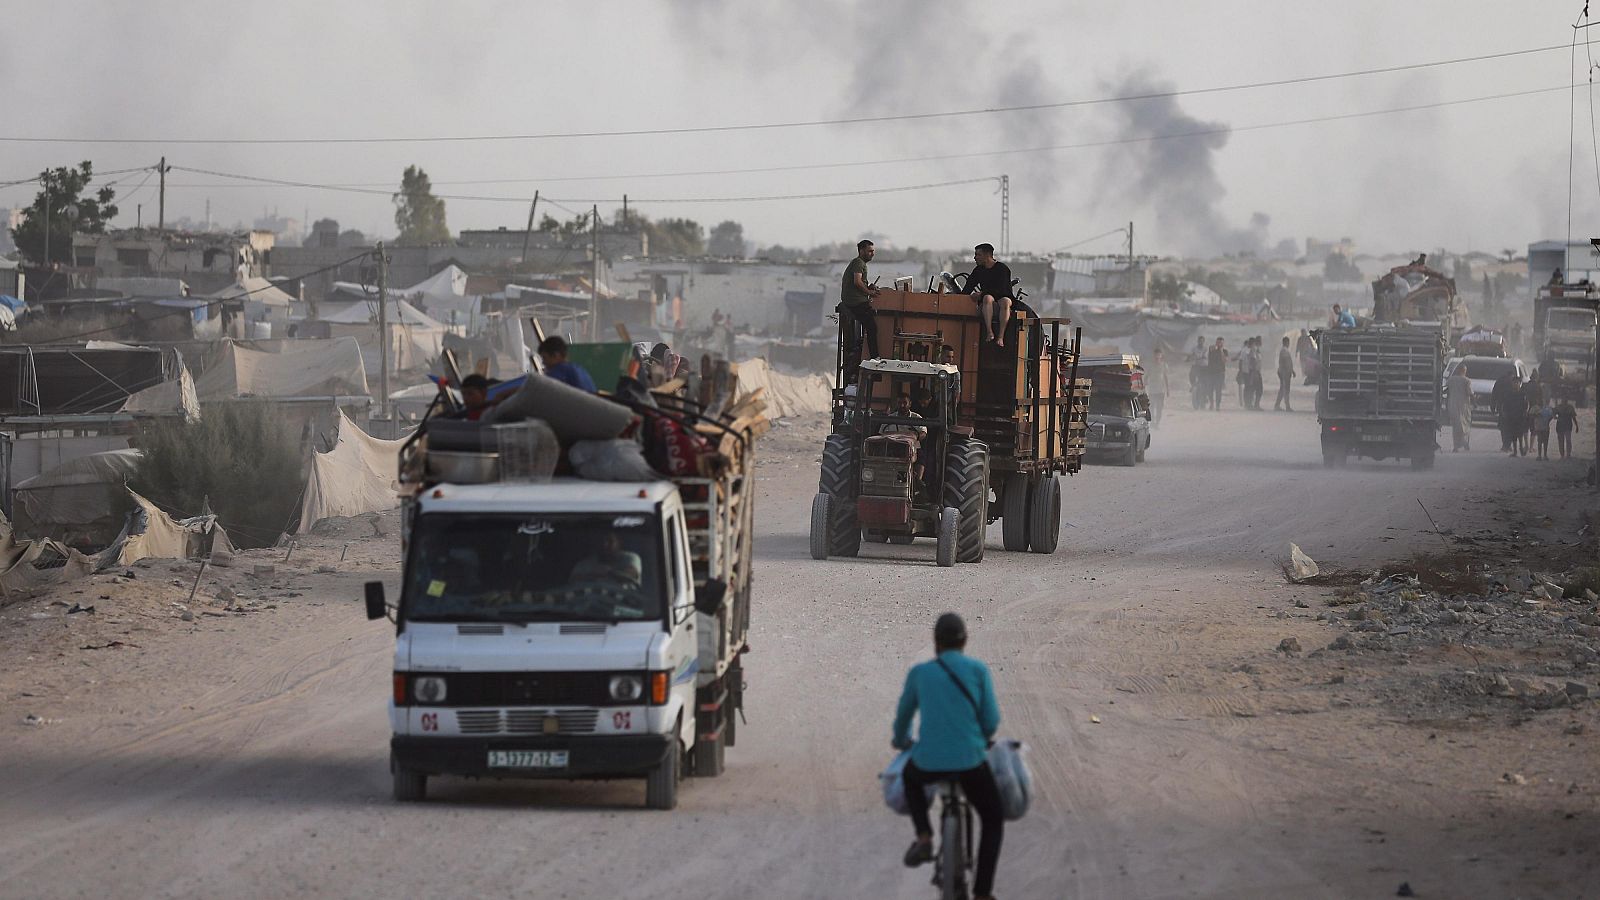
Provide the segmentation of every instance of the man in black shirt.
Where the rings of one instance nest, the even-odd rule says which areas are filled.
[[[1005,329],[1009,321],[1013,305],[1012,278],[1009,268],[994,258],[994,245],[987,243],[976,245],[974,255],[975,267],[969,275],[961,293],[974,296],[987,338],[998,346],[1004,347]],[[994,315],[996,306],[1000,307],[998,317]]]

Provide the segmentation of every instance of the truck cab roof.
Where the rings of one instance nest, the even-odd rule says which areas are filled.
[[[568,478],[557,478],[545,483],[493,483],[462,485],[443,483],[423,491],[419,497],[420,512],[652,512],[676,493],[676,485],[669,481],[641,482],[607,482]]]

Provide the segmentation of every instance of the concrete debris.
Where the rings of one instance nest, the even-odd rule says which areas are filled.
[[[1303,581],[1317,576],[1320,572],[1318,565],[1306,554],[1301,549],[1297,544],[1290,542],[1291,580],[1298,582]]]
[[[1302,652],[1301,646],[1298,640],[1292,636],[1284,639],[1277,645],[1277,651],[1281,653],[1290,654],[1298,654]]]
[[[1502,780],[1507,783],[1515,785],[1526,785],[1527,781],[1526,777],[1520,774],[1514,773],[1506,773],[1502,775]]]

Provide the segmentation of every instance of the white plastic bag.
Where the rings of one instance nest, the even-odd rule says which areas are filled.
[[[1027,748],[1020,740],[1001,739],[995,742],[988,755],[988,762],[998,787],[1004,820],[1012,821],[1024,818],[1031,804],[1032,784],[1031,774],[1026,761]]]
[[[587,440],[574,442],[568,451],[568,458],[580,477],[590,480],[639,482],[656,480],[661,477],[644,459],[641,448],[636,441],[625,439]]]
[[[906,801],[903,778],[903,771],[910,759],[910,749],[899,753],[879,776],[885,805],[898,815],[910,815]],[[927,784],[924,789],[931,802],[937,788],[935,784]]]

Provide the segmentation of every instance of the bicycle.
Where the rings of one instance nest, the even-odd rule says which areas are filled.
[[[940,818],[940,843],[935,858],[934,885],[940,888],[942,900],[969,900],[967,875],[973,867],[974,851],[972,842],[974,814],[955,779],[940,782],[941,811]]]

